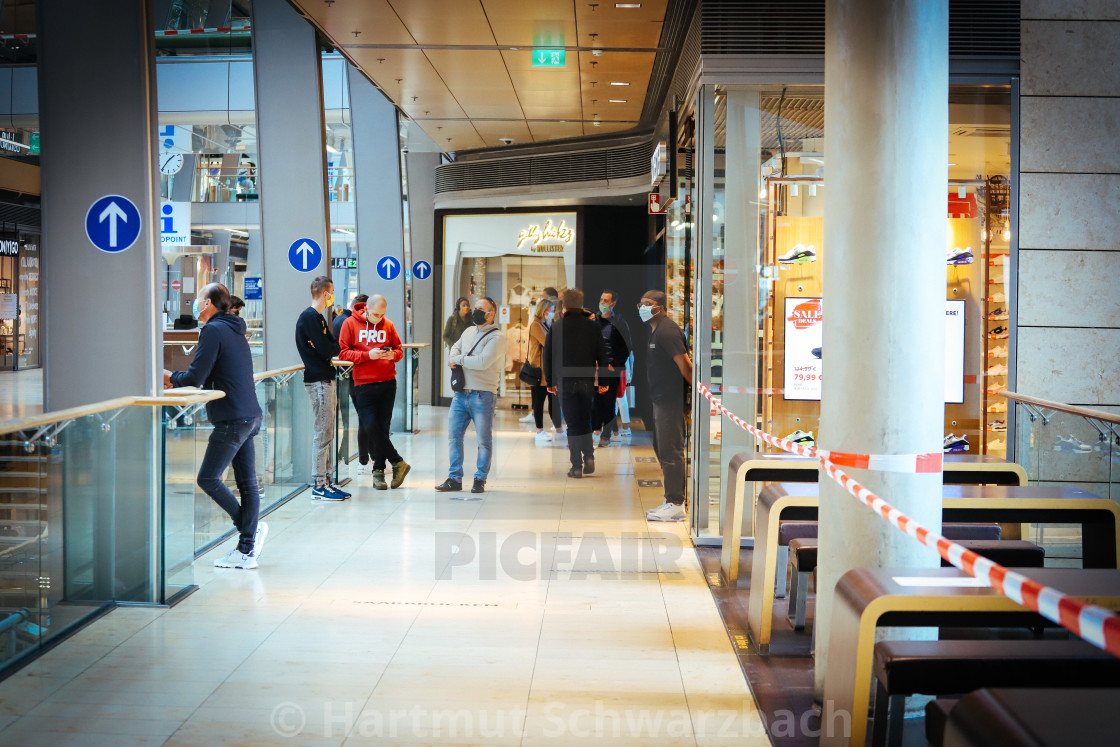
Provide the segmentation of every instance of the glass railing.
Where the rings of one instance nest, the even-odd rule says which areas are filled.
[[[1014,448],[1014,460],[1026,469],[1031,483],[1043,485],[1068,485],[1120,502],[1120,415],[1061,403],[1006,391],[1001,393],[1014,409],[1014,430],[1009,439]],[[1053,558],[1058,565],[1064,562],[1075,566],[1080,559],[1081,535],[1077,525],[1030,525],[1030,540],[1046,547],[1048,562]]]
[[[0,424],[0,671],[14,666],[55,637],[68,632],[118,603],[173,604],[194,589],[194,558],[235,532],[229,518],[195,483],[212,429],[205,413],[205,403],[223,396],[220,392],[178,389],[157,397],[128,397]],[[306,488],[311,468],[311,405],[300,378],[301,366],[263,372],[255,376],[258,400],[264,414],[261,430],[254,440],[262,516]],[[356,452],[356,418],[348,397],[339,400],[346,417],[339,417],[337,482],[345,483],[346,463]],[[230,470],[227,484],[237,490]]]

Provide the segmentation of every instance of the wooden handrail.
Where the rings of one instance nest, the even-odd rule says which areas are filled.
[[[141,396],[122,397],[85,405],[7,421],[0,423],[0,435],[36,430],[54,424],[133,406],[157,406],[198,404],[224,398],[225,392],[190,388],[181,388],[165,392],[164,396],[147,397]]]
[[[258,373],[254,375],[254,381],[260,381],[271,378],[304,370],[304,365],[298,365],[296,366],[291,366]]]
[[[1010,400],[1039,407],[1115,424],[1120,425],[1120,415],[1087,408],[1060,403],[1004,390],[1000,395]]]

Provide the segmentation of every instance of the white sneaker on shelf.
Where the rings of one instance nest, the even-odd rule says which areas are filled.
[[[1004,451],[1006,448],[1006,443],[1001,439],[996,439],[988,440],[987,447],[989,452],[996,451]]]
[[[662,521],[669,522],[682,521],[686,519],[686,514],[683,505],[670,503],[666,503],[649,512],[645,515],[648,521]]]
[[[987,376],[1000,376],[1007,375],[1008,371],[1008,367],[1003,364],[995,364],[987,369]]]
[[[553,437],[547,431],[541,430],[543,431],[538,431],[535,435],[536,442],[541,443],[553,441]]]
[[[226,555],[214,561],[214,567],[225,568],[254,569],[258,568],[258,561],[250,554],[242,553],[235,548]]]
[[[991,405],[986,410],[991,413],[1003,413],[1007,411],[1007,407],[1006,403],[999,402]]]
[[[519,419],[518,422],[523,423],[530,423],[534,422],[534,416],[532,412],[529,412],[527,415]]]
[[[999,346],[991,348],[988,352],[988,357],[999,358],[1003,357],[1007,357],[1008,350],[1006,346]]]

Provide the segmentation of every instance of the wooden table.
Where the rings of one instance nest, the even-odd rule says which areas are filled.
[[[727,485],[731,486],[724,517],[721,562],[721,572],[725,583],[733,587],[737,582],[738,577],[743,515],[746,510],[746,484],[756,482],[776,482],[817,483],[819,475],[819,462],[792,454],[763,454],[755,452],[742,452],[732,457],[728,466]],[[944,483],[952,484],[1027,485],[1027,472],[1019,465],[990,455],[946,454],[944,458]],[[1018,538],[1008,533],[1007,539]]]
[[[1120,552],[1120,504],[1079,489],[1066,486],[986,486],[944,485],[942,522],[1074,523],[1083,526],[1083,567],[1115,569]],[[781,520],[817,520],[820,485],[803,483],[777,483],[765,487],[759,497],[756,515],[756,531],[748,609],[748,634],[761,654],[767,654],[771,637],[778,550],[778,529]],[[868,520],[880,521],[868,512]]]
[[[1006,623],[1029,625],[1041,618],[955,568],[932,569],[855,569],[845,574],[837,584],[824,689],[825,713],[851,714],[851,734],[829,733],[826,722],[820,745],[865,745],[876,632],[878,626],[923,627],[976,624],[977,619],[997,614],[1006,619]],[[1018,569],[1022,574],[1080,599],[1114,610],[1120,610],[1120,571],[1112,569]]]

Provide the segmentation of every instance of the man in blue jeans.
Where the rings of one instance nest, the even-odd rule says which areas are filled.
[[[472,493],[483,493],[492,460],[492,425],[499,383],[504,363],[506,342],[496,323],[497,306],[491,298],[482,298],[476,304],[471,317],[474,326],[468,328],[452,347],[448,359],[448,365],[452,368],[461,367],[465,376],[465,389],[454,393],[449,416],[450,467],[448,479],[435,488],[441,492],[462,491],[463,467],[463,440],[468,423],[474,422],[478,440],[478,453]]]
[[[213,428],[196,482],[231,518],[239,533],[238,546],[214,562],[216,567],[256,569],[268,530],[267,524],[259,519],[259,493],[256,479],[254,439],[260,428],[262,413],[256,397],[250,350],[245,336],[246,324],[242,318],[231,313],[231,297],[224,285],[213,283],[201,288],[195,302],[195,316],[203,323],[193,361],[187,371],[174,373],[164,370],[164,387],[195,386],[225,392],[225,397],[207,403],[207,413]],[[240,495],[240,503],[221,478],[231,463]]]

